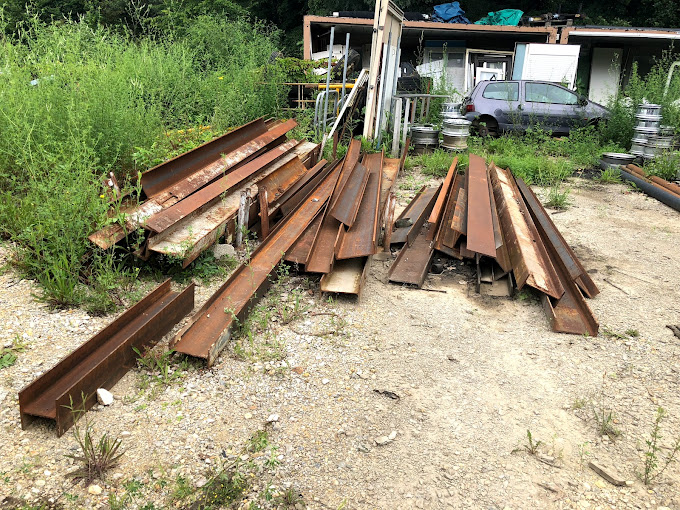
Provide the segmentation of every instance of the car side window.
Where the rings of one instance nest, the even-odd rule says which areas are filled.
[[[500,82],[496,83],[488,83],[481,97],[488,99],[497,99],[511,101],[517,101],[519,96],[519,84],[511,82]]]
[[[578,103],[578,98],[577,94],[563,88],[551,84],[543,83],[526,83],[525,90],[526,101],[533,102],[559,104],[574,105]]]

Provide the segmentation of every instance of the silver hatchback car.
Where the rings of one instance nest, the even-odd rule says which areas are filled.
[[[609,111],[603,106],[562,86],[550,82],[519,80],[511,81],[481,81],[475,86],[470,95],[462,103],[462,112],[468,120],[472,121],[472,127],[481,135],[496,135],[503,132],[513,131],[522,132],[532,126],[538,126],[557,134],[568,134],[571,129],[596,124],[609,116]]]

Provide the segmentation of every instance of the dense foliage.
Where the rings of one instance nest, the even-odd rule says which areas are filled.
[[[108,198],[100,197],[102,176],[113,170],[121,180],[166,155],[178,145],[167,133],[207,124],[215,134],[258,117],[277,113],[282,93],[278,68],[268,63],[277,46],[277,32],[243,21],[229,21],[211,16],[199,16],[175,29],[134,37],[80,20],[48,25],[33,17],[22,25],[16,36],[0,39],[0,233],[16,242],[19,266],[41,283],[46,301],[56,304],[90,302],[95,310],[112,307],[111,289],[120,287],[113,272],[129,272],[118,255],[91,254],[87,235],[107,221]]]

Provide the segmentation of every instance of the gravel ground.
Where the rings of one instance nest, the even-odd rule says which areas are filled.
[[[251,324],[252,336],[229,348],[210,370],[192,362],[173,360],[168,384],[156,384],[146,369],[129,372],[113,389],[114,404],[96,407],[87,414],[97,437],[105,432],[122,439],[124,454],[117,467],[91,485],[72,482],[68,474],[78,466],[64,455],[78,452],[72,432],[57,439],[53,425],[41,422],[21,431],[17,392],[115,317],[91,317],[81,310],[51,311],[34,300],[35,285],[9,270],[0,276],[0,345],[9,345],[17,336],[26,347],[12,367],[0,369],[0,508],[20,507],[20,501],[60,508],[186,508],[190,503],[176,494],[181,488],[204,486],[217,466],[240,461],[250,481],[242,508],[285,507],[281,494],[301,494],[296,508],[474,508],[495,509],[548,508],[680,508],[680,465],[674,462],[648,487],[635,476],[644,469],[644,452],[659,405],[669,414],[661,423],[661,461],[668,453],[672,440],[680,435],[680,342],[665,325],[680,323],[679,275],[680,214],[622,185],[603,185],[575,177],[571,183],[570,209],[551,216],[603,292],[589,303],[601,323],[600,336],[593,338],[552,333],[536,297],[527,292],[511,299],[483,297],[473,293],[471,266],[453,261],[441,275],[430,275],[425,286],[443,293],[405,288],[385,283],[390,261],[375,257],[361,300],[319,297],[317,280],[294,275],[274,290]],[[588,467],[589,460],[611,466],[630,486],[612,486]],[[606,412],[620,435],[611,439],[599,430],[593,414]],[[197,287],[197,307],[221,284],[216,281]],[[257,430],[267,431],[262,448],[253,448],[251,438]],[[539,444],[535,454],[528,453],[527,429]]]

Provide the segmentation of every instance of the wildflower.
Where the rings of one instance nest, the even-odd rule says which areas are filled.
[[[101,193],[100,198],[104,199],[102,198],[105,198],[105,196],[106,195],[102,194]]]
[[[225,77],[221,76],[217,78],[220,80],[224,80],[222,79]]]

